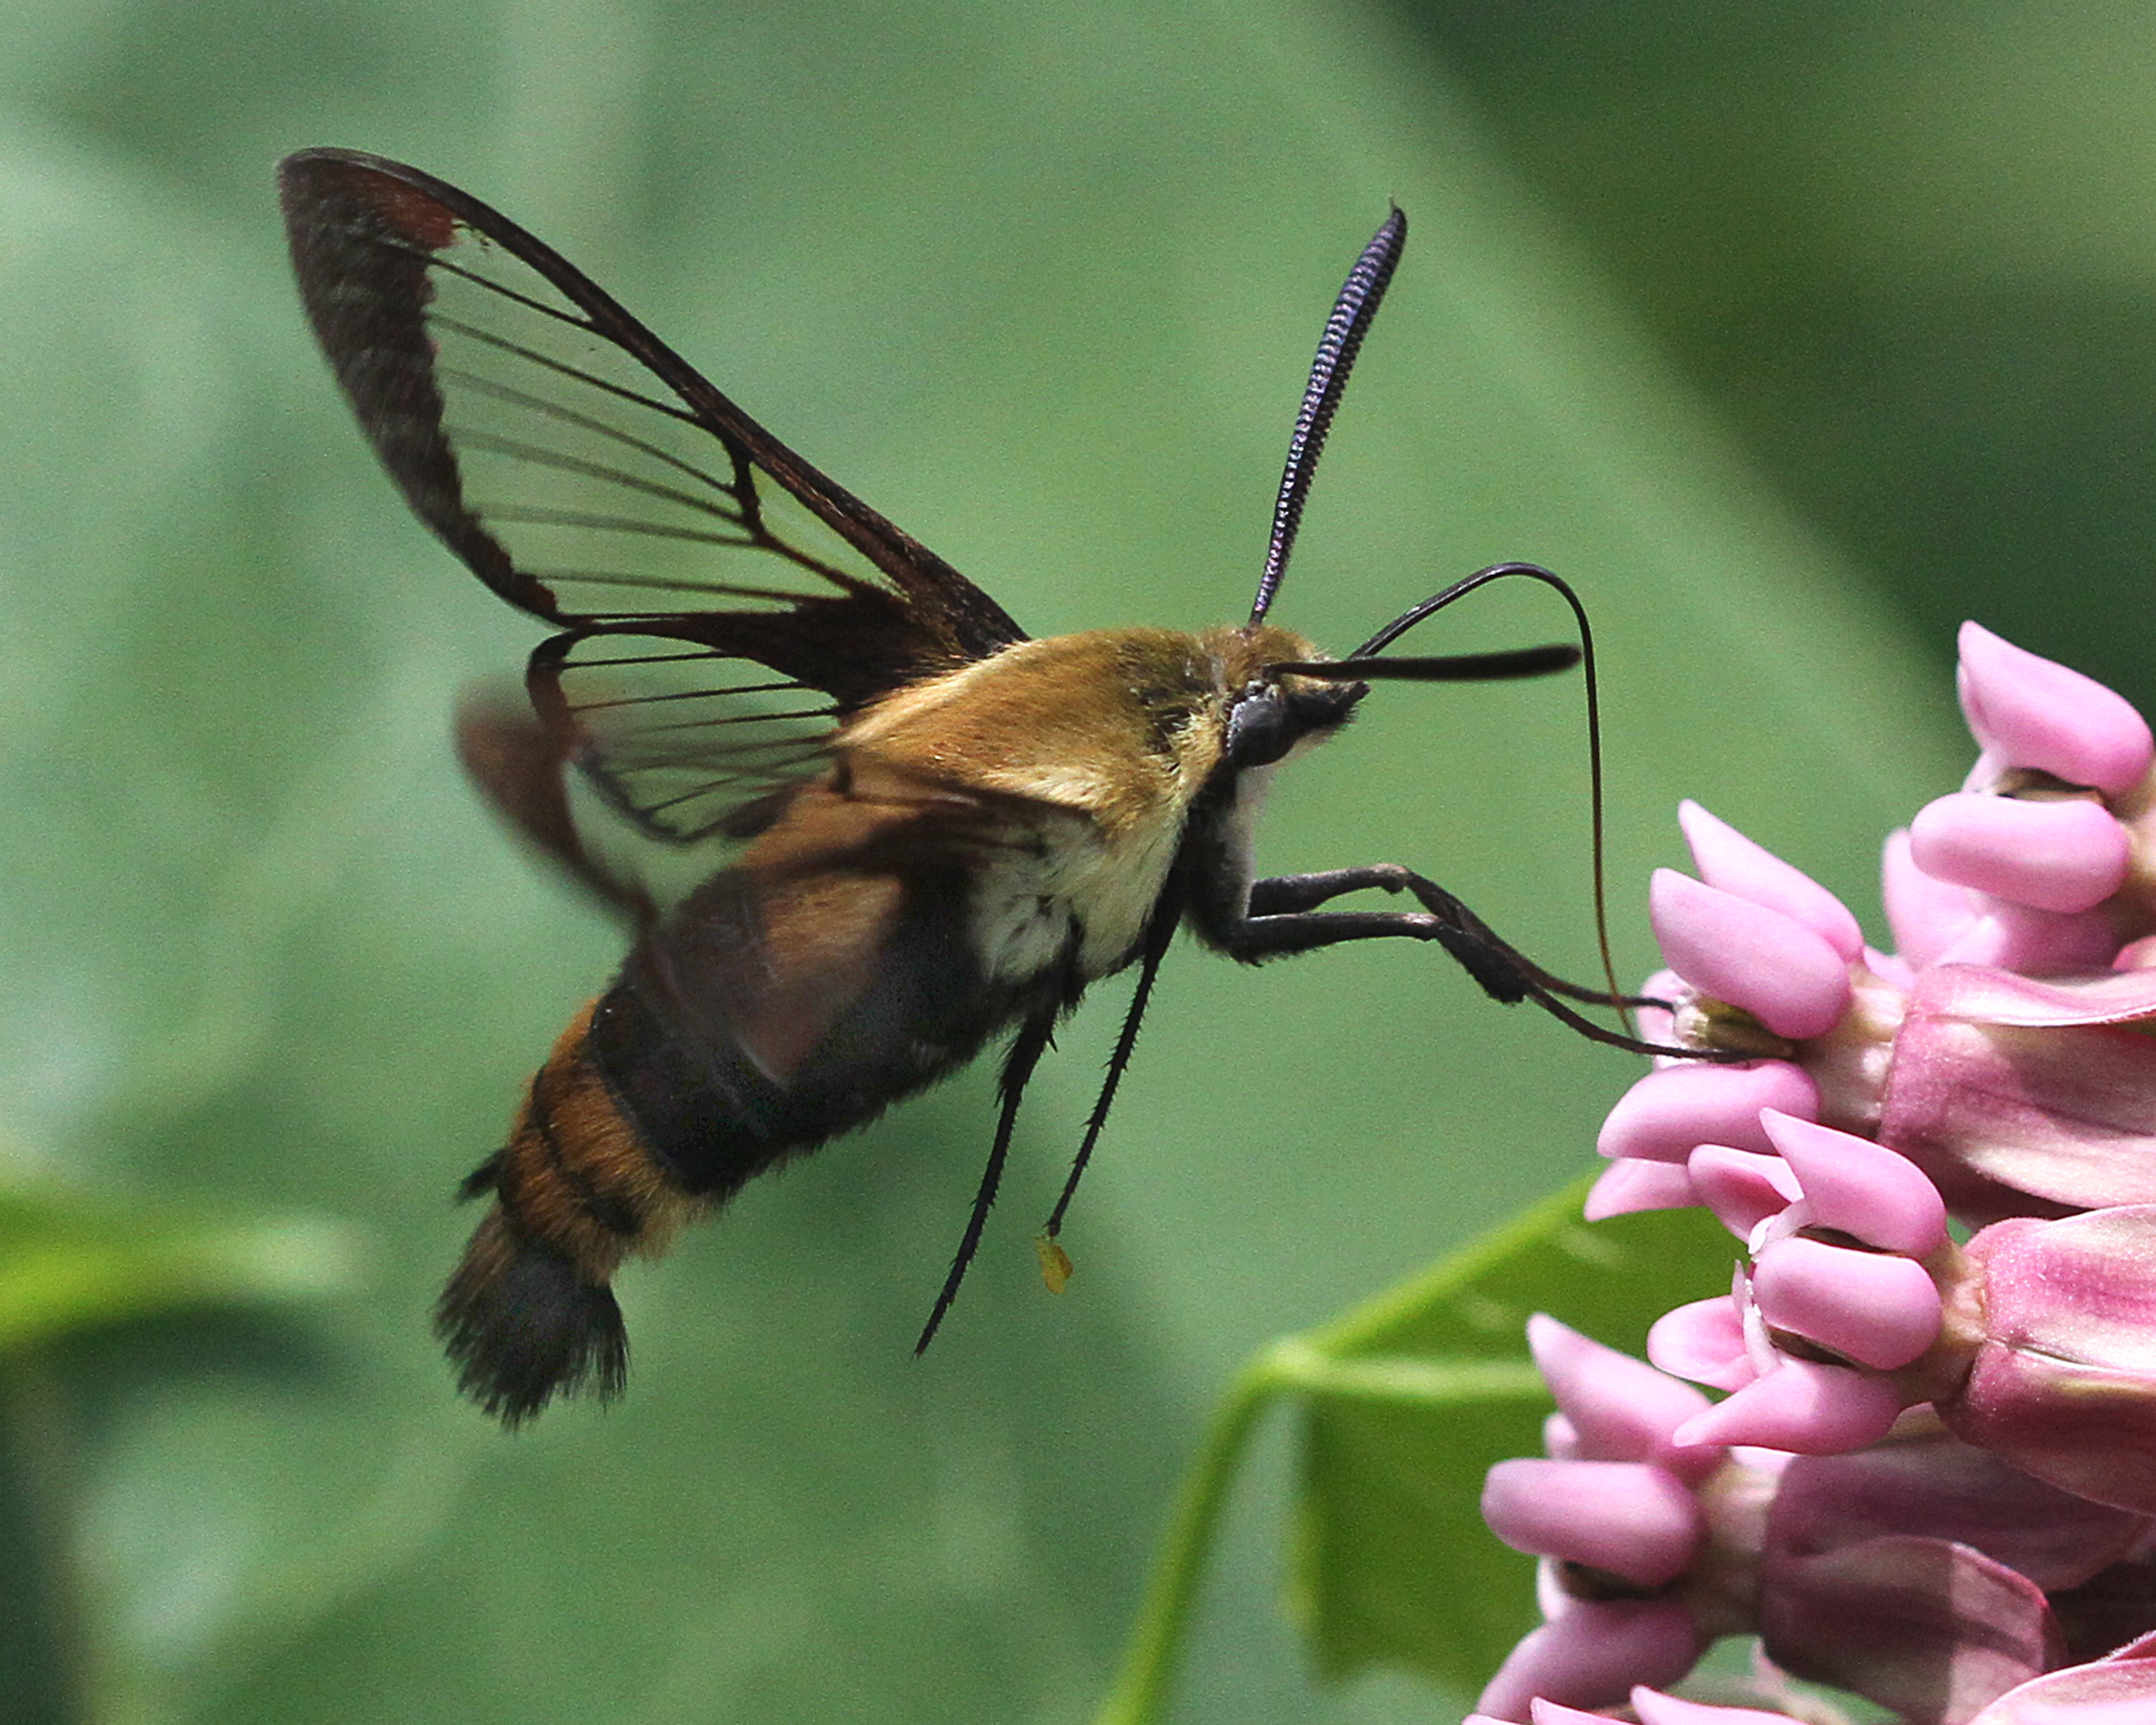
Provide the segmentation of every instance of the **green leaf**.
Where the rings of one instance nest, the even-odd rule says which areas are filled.
[[[1501,1546],[1481,1522],[1479,1484],[1489,1466],[1509,1456],[1541,1453],[1540,1425],[1552,1404],[1523,1347],[1526,1317],[1542,1311],[1625,1352],[1640,1353],[1649,1324],[1674,1306],[1722,1291],[1734,1247],[1727,1234],[1703,1210],[1650,1213],[1589,1225],[1578,1218],[1584,1187],[1569,1189],[1419,1277],[1286,1348],[1309,1362],[1298,1371],[1306,1404],[1291,1600],[1323,1670],[1337,1677],[1380,1663],[1403,1666],[1458,1686],[1477,1687],[1535,1618],[1530,1560]]]
[[[1138,1725],[1160,1717],[1228,1488],[1260,1414],[1278,1400],[1297,1401],[1303,1418],[1301,1479],[1295,1509],[1290,1603],[1326,1675],[1337,1679],[1374,1666],[1394,1666],[1472,1692],[1534,1620],[1531,1561],[1502,1547],[1481,1524],[1478,1500],[1482,1474],[1500,1459],[1541,1452],[1540,1425],[1552,1402],[1524,1343],[1526,1319],[1543,1312],[1611,1345],[1638,1353],[1654,1319],[1675,1305],[1720,1291],[1732,1250],[1728,1235],[1702,1209],[1641,1214],[1591,1225],[1579,1219],[1584,1180],[1324,1327],[1278,1341],[1248,1365],[1223,1403],[1188,1478],[1116,1685],[1096,1725]]]
[[[18,1353],[82,1330],[183,1309],[244,1304],[330,1292],[349,1279],[352,1256],[346,1230],[325,1221],[304,1219],[245,1222],[213,1218],[192,1208],[28,1183],[0,1186],[0,1353]]]

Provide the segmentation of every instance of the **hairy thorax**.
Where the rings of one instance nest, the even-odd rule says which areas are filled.
[[[1072,957],[1086,981],[1119,968],[1133,956],[1177,857],[1192,807],[1221,766],[1227,710],[1265,663],[1314,656],[1310,644],[1285,631],[1264,627],[1252,634],[1226,628],[1194,634],[1158,629],[1107,629],[1019,644],[986,660],[897,692],[850,726],[839,744],[844,755],[980,800],[992,839],[975,865],[973,915],[977,952],[991,977],[1015,982]]]

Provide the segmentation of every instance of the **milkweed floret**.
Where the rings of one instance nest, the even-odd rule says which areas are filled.
[[[1651,1033],[1738,1062],[1664,1061],[1611,1109],[1588,1215],[1702,1204],[1746,1243],[1731,1291],[1670,1312],[1653,1329],[1648,1367],[1539,1318],[1532,1344],[1558,1402],[1543,1458],[1502,1463],[1490,1474],[1484,1512],[1501,1539],[1538,1555],[1545,1624],[1521,1644],[1481,1698],[1486,1717],[1568,1725],[1627,1702],[1642,1725],[1741,1725],[1817,1712],[1768,1693],[1769,1710],[1711,1707],[1661,1693],[1717,1635],[1753,1634],[1771,1667],[1862,1695],[1913,1725],[2146,1725],[2156,1718],[2156,761],[2148,725],[2116,693],[1969,624],[1962,631],[1958,696],[1981,752],[1964,788],[1931,803],[1885,845],[1883,893],[1896,951],[1868,947],[1856,919],[1827,890],[1693,803],[1679,812],[1697,875],[1658,872],[1649,900],[1667,968],[1646,989],[1664,1003]]]

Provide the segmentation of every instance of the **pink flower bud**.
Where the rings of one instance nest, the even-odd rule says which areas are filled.
[[[1773,1328],[1798,1335],[1856,1364],[1887,1371],[1912,1363],[1929,1348],[1940,1331],[1940,1294],[1922,1265],[1890,1254],[1852,1250],[1800,1236],[1775,1241],[1756,1255],[1752,1278],[1753,1295],[1763,1317]]]
[[[1630,1699],[1641,1725],[1789,1725],[1789,1715],[1744,1707],[1719,1706],[1688,1701],[1640,1686],[1634,1688]]]
[[[1527,1332],[1535,1362],[1575,1436],[1578,1455],[1594,1461],[1655,1463],[1691,1481],[1719,1463],[1718,1452],[1681,1450],[1671,1440],[1676,1428],[1709,1404],[1698,1391],[1639,1360],[1600,1343],[1544,1314],[1529,1318]]]
[[[1527,1458],[1498,1462],[1488,1471],[1481,1501],[1481,1515],[1496,1537],[1516,1549],[1568,1563],[1580,1563],[1647,1588],[1660,1587],[1685,1572],[1697,1550],[1703,1522],[1690,1490],[1671,1473],[1650,1464]]]
[[[1758,1119],[1762,1110],[1770,1108],[1801,1117],[1814,1117],[1818,1106],[1818,1086],[1799,1066],[1786,1061],[1763,1060],[1740,1065],[1679,1064],[1661,1068],[1640,1079],[1613,1106],[1601,1130],[1596,1147],[1603,1156],[1681,1163],[1700,1143],[1712,1142],[1756,1152],[1773,1148]]]
[[[1707,1143],[1695,1150],[1686,1165],[1690,1183],[1702,1203],[1738,1239],[1748,1239],[1761,1222],[1784,1211],[1802,1194],[1796,1175],[1781,1158],[1741,1151]]]
[[[1911,854],[1910,834],[1905,828],[1890,835],[1883,849],[1881,874],[1883,905],[1901,956],[1917,969],[1931,965],[1967,934],[1982,914],[1982,902],[1967,889],[1937,878],[1918,868]]]
[[[1688,799],[1679,805],[1679,820],[1704,883],[1786,916],[1821,937],[1845,963],[1856,963],[1863,951],[1862,936],[1856,918],[1835,896],[1794,867],[1760,846]]]
[[[1667,870],[1656,870],[1650,884],[1650,913],[1658,941],[1671,968],[1701,992],[1748,1011],[1775,1034],[1798,1041],[1823,1034],[1838,1021],[1848,999],[1848,963],[1824,937],[1788,916]]]
[[[1801,1225],[1837,1229],[1880,1250],[1920,1259],[1938,1250],[1945,1242],[1945,1208],[1935,1186],[1904,1158],[1871,1141],[1807,1121],[1771,1112],[1763,1115],[1763,1127],[1796,1178],[1801,1193]]]
[[[1502,1721],[1528,1721],[1530,1705],[1537,1697],[1564,1705],[1589,1708],[1622,1701],[1635,1684],[1667,1686],[1686,1675],[1703,1649],[1700,1633],[1686,1607],[1673,1601],[1575,1602],[1568,1611],[1532,1632],[1517,1645],[1477,1700],[1477,1710]]]
[[[1750,1361],[1740,1308],[1735,1301],[1725,1296],[1681,1306],[1657,1320],[1650,1330],[1648,1343],[1649,1358],[1658,1370],[1714,1389],[1734,1390],[1753,1381],[1758,1374]]]
[[[2107,905],[2079,913],[2053,912],[1994,897],[1984,897],[1981,913],[1962,935],[1934,957],[1933,966],[1967,965],[2033,973],[2056,973],[2107,968],[2119,937]]]
[[[1700,1201],[1685,1168],[1664,1163],[1625,1158],[1613,1162],[1595,1180],[1583,1204],[1583,1218],[1590,1223],[1626,1214],[1690,1207]]]
[[[2066,782],[2116,794],[2129,789],[2148,773],[2156,752],[2147,723],[2125,699],[2082,674],[2016,647],[1969,621],[1960,629],[1958,686],[1965,717],[1979,746],[2012,766],[2037,769]]]
[[[2118,891],[2127,876],[2132,855],[2127,833],[2101,803],[2090,800],[2029,800],[1958,792],[1937,799],[1919,812],[1910,830],[1912,858],[1922,870],[1941,880],[2058,914],[2090,911]]]
[[[1892,1428],[1906,1400],[1893,1381],[1849,1368],[1786,1358],[1774,1368],[1734,1391],[1726,1399],[1678,1427],[1674,1438],[1681,1445],[1753,1445],[1807,1455],[1834,1454],[1876,1441]]]

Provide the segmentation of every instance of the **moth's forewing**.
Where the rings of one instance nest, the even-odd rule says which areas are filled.
[[[901,591],[915,627],[961,660],[1023,637],[1004,612],[956,572],[778,441],[551,248],[466,193],[403,165],[344,151],[316,151],[290,157],[280,176],[302,300],[369,438],[417,511],[503,596],[557,624],[669,617],[742,603],[783,606],[870,587]]]
[[[528,678],[535,707],[557,736],[557,753],[587,773],[606,802],[646,836],[680,845],[703,841],[769,795],[821,768],[824,747],[847,716],[900,686],[1024,639],[1008,615],[978,588],[778,442],[557,254],[487,206],[418,171],[376,158],[323,150],[290,157],[280,173],[293,254],[308,315],[369,439],[414,511],[495,593],[567,631],[535,652]]]

